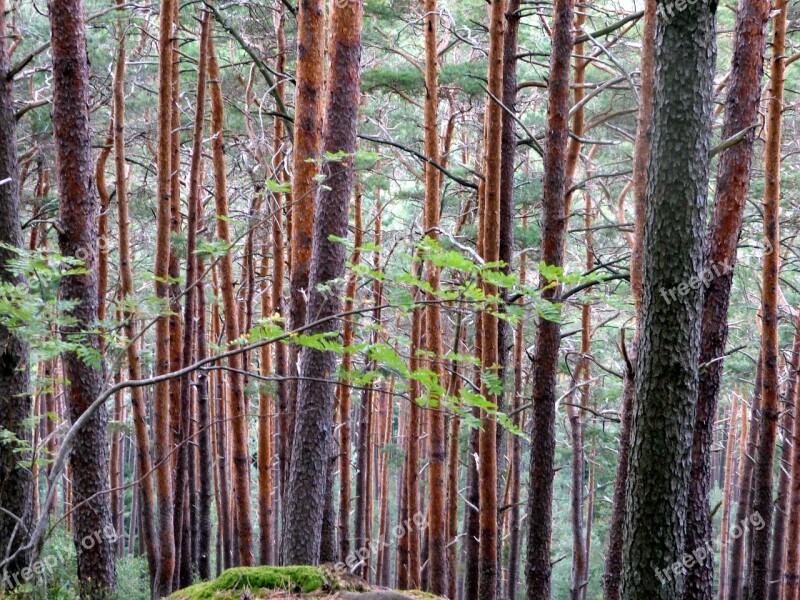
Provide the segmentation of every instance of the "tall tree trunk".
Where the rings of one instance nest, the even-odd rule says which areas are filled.
[[[733,479],[734,450],[738,412],[738,395],[735,395],[731,406],[728,423],[728,431],[725,462],[725,479],[723,489],[723,495],[721,511],[722,515],[721,522],[719,587],[718,600],[725,600],[725,593],[727,580],[728,548],[730,529],[730,521]]]
[[[254,566],[250,499],[250,457],[248,445],[248,434],[246,404],[241,373],[243,368],[241,354],[234,354],[228,358],[228,367],[230,420],[233,452],[233,478],[234,512],[237,526],[234,546],[237,550],[238,566]],[[212,141],[214,176],[214,194],[216,202],[217,224],[217,235],[227,248],[232,247],[228,219],[227,177],[223,135],[224,119],[224,105],[221,86],[221,76],[213,36],[209,39],[209,77],[212,114]],[[239,336],[238,313],[234,295],[234,280],[232,256],[229,249],[220,261],[221,289],[225,314],[225,333],[228,344],[233,344]]]
[[[482,599],[491,600],[497,597],[498,579],[498,514],[497,429],[496,417],[488,411],[484,410],[481,417],[482,428],[479,434],[479,456],[480,513],[479,524],[480,553],[477,568],[479,575],[479,594]],[[484,134],[486,141],[484,162],[485,172],[485,193],[480,223],[480,236],[482,240],[481,256],[486,263],[497,263],[500,258],[500,244],[502,108],[497,101],[490,100],[487,105]],[[494,0],[489,11],[489,43],[488,92],[496,99],[503,97],[503,69],[505,14],[505,0]],[[485,375],[498,375],[499,363],[498,334],[498,318],[489,311],[483,311],[481,318],[481,367]],[[481,393],[489,404],[498,405],[498,392],[490,386],[484,376],[482,380]],[[484,280],[482,286],[487,298],[498,293],[497,286]]]
[[[707,286],[703,308],[700,363],[710,365],[701,372],[695,421],[687,523],[686,547],[691,550],[702,547],[712,540],[709,496],[711,485],[711,447],[723,362],[718,359],[724,355],[728,332],[727,317],[738,241],[741,233],[743,213],[749,185],[755,131],[751,130],[747,137],[721,154],[717,171],[717,185],[712,217],[706,240],[705,271],[714,275]],[[769,10],[769,1],[759,0],[752,2],[741,2],[737,16],[732,72],[727,95],[722,138],[726,139],[757,123],[765,36],[765,26]],[[713,593],[713,561],[707,560],[687,572],[685,600],[711,600]]]
[[[171,199],[171,166],[172,46],[174,4],[176,0],[163,0],[160,11],[159,24],[158,148],[157,153],[157,223],[155,267],[155,294],[160,301],[167,302],[169,291],[168,278],[169,274]],[[170,453],[171,443],[169,381],[163,381],[155,385],[155,399],[153,408],[155,433],[154,438],[159,518],[159,566],[156,579],[155,590],[156,595],[165,596],[171,594],[175,563],[173,487]],[[170,343],[169,332],[169,317],[161,314],[156,321],[155,375],[163,375],[169,372]]]
[[[259,496],[258,510],[260,531],[259,536],[259,556],[260,564],[264,565],[271,564],[272,560],[271,551],[273,534],[272,527],[272,490],[273,486],[272,477],[272,410],[273,400],[272,395],[266,387],[265,382],[260,385],[259,394],[258,462],[259,484],[258,488]],[[261,319],[268,319],[271,314],[270,294],[267,285],[267,281],[269,270],[269,259],[265,247],[262,254],[261,271],[262,282],[261,293]],[[272,348],[268,345],[263,345],[260,351],[260,375],[265,378],[270,376],[272,371]]]
[[[702,293],[699,289],[702,273],[704,223],[709,169],[714,70],[716,55],[714,6],[700,2],[668,18],[658,18],[656,35],[654,97],[644,234],[642,311],[639,334],[626,504],[622,597],[627,600],[642,598],[673,599],[683,597],[683,577],[663,576],[660,569],[668,569],[684,554],[685,526],[691,464],[691,443],[698,390]],[[680,293],[679,301],[672,300],[670,294]]]
[[[353,186],[357,123],[360,92],[361,27],[363,15],[363,5],[359,0],[344,4],[334,3],[331,16],[329,53],[330,59],[324,131],[324,151],[331,154],[344,153],[344,159],[324,162],[323,171],[325,186],[319,188],[315,209],[313,247],[309,283],[309,312],[317,320],[336,315],[341,307],[341,298],[335,284],[330,291],[319,290],[319,286],[331,284],[345,273],[345,245],[331,240],[332,236],[347,237],[349,204]],[[333,388],[328,381],[335,367],[335,353],[306,348],[301,351],[295,427],[287,495],[284,546],[285,564],[315,564],[319,562],[327,477],[331,456]],[[310,335],[335,331],[338,324],[332,320],[309,328]]]
[[[343,355],[341,369],[344,375],[338,389],[338,406],[340,426],[339,433],[339,482],[340,490],[338,523],[339,533],[339,552],[341,561],[345,561],[350,553],[350,527],[351,481],[350,463],[351,459],[351,392],[349,374],[352,370],[353,354],[348,352]],[[355,266],[359,265],[363,240],[362,207],[362,197],[360,186],[356,185],[354,200],[354,247],[351,257],[351,264]],[[344,298],[344,312],[350,312],[355,305],[355,301],[358,277],[355,271],[351,271],[348,276]],[[343,322],[342,343],[345,348],[352,345],[354,340],[353,316],[346,316]]]
[[[325,3],[321,0],[299,0],[297,14],[297,53],[293,153],[292,195],[290,249],[290,290],[289,325],[293,330],[306,324],[306,299],[310,294],[310,275],[315,203],[318,186],[316,182],[322,150],[325,18]],[[287,486],[291,456],[299,381],[291,380],[287,406],[281,409],[287,415],[281,422],[285,429],[281,434],[283,441],[283,452],[281,484],[283,489]],[[290,375],[298,375],[298,347],[292,344],[289,348],[289,363]]]
[[[519,569],[520,534],[520,501],[522,465],[522,446],[520,437],[516,434],[511,440],[511,469],[514,474],[510,499],[509,534],[509,556],[507,590],[506,595],[509,600],[516,600],[516,593],[518,581]],[[524,428],[523,405],[523,372],[524,326],[522,319],[516,324],[514,346],[514,398],[512,407],[514,424],[519,430]],[[526,285],[527,275],[527,254],[525,253],[520,257],[519,268],[519,280],[521,285]],[[528,212],[522,215],[522,228],[527,230],[528,222]]]
[[[20,222],[19,169],[17,152],[16,123],[12,79],[7,76],[11,67],[7,34],[5,0],[0,0],[0,180],[5,182],[0,188],[0,243],[5,245],[0,247],[0,283],[17,285],[24,283],[21,278],[6,268],[6,262],[17,257],[13,248],[22,248],[24,244]],[[27,544],[27,533],[33,519],[32,498],[34,484],[31,471],[23,466],[23,462],[30,459],[30,452],[19,453],[20,448],[10,442],[0,443],[0,504],[5,509],[0,515],[0,562],[5,559],[7,549],[15,550]],[[22,443],[29,444],[31,436],[26,421],[31,417],[31,398],[29,394],[29,356],[27,343],[4,326],[0,325],[0,429],[11,432]],[[0,578],[7,574],[15,574],[28,565],[30,551],[24,551],[0,569]]]
[[[631,245],[631,284],[637,318],[637,323],[630,357],[625,357],[626,366],[624,370],[621,414],[620,440],[618,451],[610,527],[610,536],[606,557],[603,582],[605,600],[621,600],[622,554],[624,532],[625,503],[628,469],[628,454],[630,447],[631,415],[635,390],[635,370],[632,366],[636,359],[641,319],[642,285],[642,247],[645,216],[645,202],[650,145],[650,124],[652,120],[654,73],[654,48],[656,33],[656,12],[657,0],[645,0],[641,55],[641,81],[633,173],[634,201],[634,233]],[[626,340],[623,331],[621,338],[623,348]]]
[[[114,124],[114,142],[119,251],[120,304],[123,308],[124,332],[129,341],[127,348],[128,374],[132,380],[142,379],[142,369],[134,314],[127,308],[133,295],[133,277],[129,225],[127,170],[125,147],[125,102],[124,91],[126,64],[125,37],[120,24],[119,35],[120,39],[116,58],[113,88]],[[140,533],[147,557],[151,586],[155,581],[159,562],[154,507],[154,495],[152,475],[152,461],[149,448],[150,440],[147,411],[143,387],[132,387],[130,392],[137,451],[137,463],[140,474],[139,490],[141,505],[142,526]]]
[[[62,300],[75,303],[68,313],[75,321],[61,328],[62,338],[69,343],[79,343],[94,353],[99,353],[99,335],[91,333],[97,326],[97,224],[98,206],[92,183],[92,159],[89,108],[89,79],[83,5],[81,0],[53,0],[49,7],[53,72],[53,129],[57,163],[59,202],[59,244],[62,255],[82,260],[86,272],[67,275],[61,280],[59,293]],[[103,493],[109,486],[109,457],[107,443],[107,410],[102,405],[84,425],[76,441],[70,458],[74,497],[73,522],[81,596],[102,598],[112,595],[116,585],[115,542],[107,532],[114,531],[109,496]],[[103,373],[101,368],[80,357],[75,350],[63,354],[64,374],[68,382],[66,396],[72,421],[77,420],[100,395],[103,388]],[[83,542],[89,537],[98,542],[89,549]],[[94,537],[98,530],[107,534]]]
[[[445,438],[444,413],[439,405],[440,398],[435,392],[430,399],[431,405],[434,409],[429,412],[430,424],[430,460],[429,464],[430,480],[430,504],[428,516],[430,592],[442,596],[447,590],[446,536],[447,532],[445,521]],[[437,32],[438,13],[437,0],[424,0],[425,75],[426,91],[424,110],[424,142],[425,154],[430,161],[440,162],[438,122],[438,106],[439,102]],[[441,331],[440,304],[436,301],[440,285],[441,269],[429,259],[424,267],[429,288],[427,292],[425,349],[431,357],[428,367],[436,376],[440,387],[443,383],[444,371],[440,358],[443,353]],[[437,244],[439,239],[439,214],[440,210],[439,173],[430,162],[425,162],[424,230],[427,237]]]
[[[529,521],[528,554],[526,572],[528,600],[537,600],[551,597],[551,547],[555,436],[556,379],[560,344],[560,327],[558,323],[539,318],[533,357],[533,443],[531,453],[528,513],[538,515]],[[570,64],[573,42],[573,0],[557,0],[554,7],[548,100],[548,120],[546,136],[542,214],[541,261],[550,266],[561,267],[564,259],[565,211],[565,197],[567,182],[567,164]],[[560,290],[552,286],[542,292],[542,297],[548,301],[557,301]],[[542,276],[539,284],[542,289],[550,283]]]
[[[182,357],[182,366],[186,367],[191,363],[195,341],[195,329],[193,325],[201,303],[199,279],[202,275],[195,252],[197,236],[202,220],[202,203],[200,197],[200,190],[202,175],[202,154],[205,117],[208,56],[208,42],[211,26],[209,13],[204,13],[200,27],[196,103],[193,127],[193,140],[189,179],[186,264],[186,288],[184,302],[184,323]],[[197,547],[198,568],[201,578],[208,578],[210,574],[210,525],[205,512],[209,507],[209,482],[203,479],[208,477],[209,458],[208,405],[207,380],[204,375],[203,381],[197,380],[198,417],[205,423],[198,423],[198,435],[201,499],[198,533],[200,537]],[[181,379],[180,399],[183,441],[191,428],[191,381],[188,375]],[[207,342],[199,336],[205,336],[205,327],[201,332],[198,327],[197,336],[198,359]],[[188,452],[178,459],[187,463],[181,466],[188,473]],[[205,322],[205,313],[199,317]],[[204,298],[201,306],[205,309]],[[207,355],[207,349],[202,353]]]
[[[756,368],[756,376],[749,420],[749,427],[744,427],[747,421],[743,418],[743,431],[748,428],[746,445],[742,449],[738,487],[739,493],[734,522],[740,523],[749,518],[752,501],[752,483],[755,457],[759,433],[758,425],[761,406],[761,400],[762,362],[760,356]],[[745,535],[740,535],[734,538],[730,554],[730,575],[728,585],[728,600],[737,600],[747,597],[742,595],[746,573],[744,564],[745,552],[745,547],[747,539]]]
[[[775,5],[778,13],[773,20],[772,55],[765,155],[764,228],[764,242],[766,246],[762,267],[762,324],[763,402],[756,467],[754,478],[754,514],[760,514],[764,521],[764,527],[755,530],[753,536],[752,577],[750,600],[764,600],[768,597],[769,559],[773,501],[773,477],[775,445],[780,412],[778,359],[779,355],[778,322],[778,304],[780,260],[780,240],[779,233],[781,141],[788,3],[784,0],[778,0]]]

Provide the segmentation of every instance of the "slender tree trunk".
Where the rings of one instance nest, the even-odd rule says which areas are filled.
[[[120,303],[123,309],[124,334],[130,341],[127,347],[128,375],[133,380],[142,379],[142,369],[134,315],[126,307],[133,294],[133,278],[129,226],[127,171],[125,151],[125,106],[124,89],[126,64],[125,37],[120,24],[119,35],[120,39],[116,58],[113,91],[114,115],[114,144],[119,250]],[[142,517],[141,537],[147,557],[151,584],[155,581],[159,562],[154,509],[154,493],[151,472],[153,467],[149,448],[150,438],[147,422],[147,410],[143,388],[133,387],[130,392],[137,451],[137,463],[139,472],[147,475],[140,476],[141,513]]]
[[[730,520],[733,478],[734,450],[738,412],[738,396],[735,395],[731,406],[728,424],[728,431],[725,462],[725,479],[723,489],[720,547],[719,589],[718,596],[719,600],[725,600],[725,595],[727,579],[728,548],[730,529]]]
[[[445,504],[445,431],[443,410],[437,409],[440,398],[434,393],[430,399],[433,410],[429,412],[430,424],[430,451],[429,474],[430,506],[428,515],[430,592],[439,596],[447,592],[447,582]],[[424,110],[424,141],[425,153],[429,160],[440,162],[438,122],[438,107],[439,101],[437,35],[438,8],[436,0],[424,0],[425,75],[426,91]],[[441,387],[443,382],[444,370],[440,358],[443,354],[441,328],[440,304],[436,302],[440,284],[440,268],[428,259],[425,266],[427,282],[430,287],[427,293],[425,349],[432,358],[427,366],[436,376]],[[439,213],[440,209],[439,172],[429,163],[425,163],[425,185],[424,226],[425,234],[433,243],[439,243]]]
[[[711,524],[709,496],[711,485],[711,447],[723,362],[718,359],[724,355],[727,338],[728,309],[738,242],[742,226],[742,220],[750,179],[752,151],[755,134],[753,129],[745,139],[722,153],[718,164],[716,193],[712,217],[706,241],[705,271],[713,275],[706,289],[703,310],[700,363],[710,365],[701,372],[695,421],[687,525],[686,547],[691,550],[709,544],[713,535]],[[729,84],[722,138],[726,139],[757,123],[766,21],[769,10],[769,1],[759,0],[754,2],[742,2],[738,11],[734,47],[733,67]],[[687,572],[685,600],[711,600],[713,593],[713,561],[707,560]]]
[[[236,522],[236,539],[234,546],[237,550],[238,566],[252,566],[254,562],[249,492],[250,484],[249,478],[250,464],[246,407],[241,371],[243,366],[241,355],[237,354],[228,358],[230,393],[229,400],[232,444],[233,450],[233,477],[234,511]],[[212,114],[212,142],[218,238],[229,248],[231,244],[228,216],[227,178],[223,136],[224,108],[218,60],[212,36],[209,41],[209,77]],[[225,314],[225,333],[228,344],[233,344],[239,336],[238,313],[234,295],[234,282],[232,255],[229,250],[220,260],[221,289]]]
[[[53,0],[49,7],[53,72],[53,129],[57,162],[60,217],[59,222],[59,244],[62,255],[82,260],[86,272],[68,275],[61,280],[59,293],[62,300],[75,303],[68,313],[74,320],[73,324],[60,328],[64,342],[81,344],[91,352],[99,353],[99,336],[89,333],[97,327],[98,285],[96,272],[98,240],[96,219],[98,207],[92,184],[92,161],[89,109],[89,79],[83,5],[80,0]],[[74,494],[73,522],[81,595],[97,599],[111,596],[116,585],[115,542],[108,532],[113,530],[110,499],[104,492],[109,486],[109,457],[107,443],[107,410],[102,406],[88,420],[76,441],[70,460]],[[63,354],[64,374],[68,382],[66,396],[72,422],[78,419],[103,391],[103,369],[84,360],[74,350]],[[89,549],[81,542],[89,537],[98,541]],[[97,539],[93,537],[97,531],[105,532]]]
[[[341,370],[344,375],[338,388],[338,405],[340,426],[339,433],[339,482],[340,488],[338,524],[339,532],[339,552],[341,561],[345,561],[350,553],[350,527],[351,481],[350,463],[351,459],[351,392],[349,374],[352,370],[353,355],[348,352],[343,355]],[[363,242],[362,201],[360,186],[356,185],[354,200],[354,247],[351,257],[351,264],[355,266],[359,264]],[[350,312],[355,305],[357,278],[355,271],[351,271],[348,276],[344,298],[344,312]],[[352,345],[354,340],[353,318],[348,316],[343,321],[342,345],[346,348]]]
[[[539,318],[533,357],[533,440],[530,474],[528,513],[538,517],[529,521],[528,556],[526,571],[528,600],[548,599],[551,594],[551,559],[552,509],[554,469],[556,378],[560,341],[560,327],[558,323]],[[572,48],[573,5],[571,0],[557,0],[554,10],[552,39],[553,46],[550,69],[543,200],[541,260],[548,265],[558,267],[563,265],[564,256],[566,172],[567,161],[570,63]],[[556,286],[543,290],[543,298],[548,301],[556,301],[560,292]],[[550,282],[540,277],[540,287],[545,287]]]
[[[768,595],[770,599],[780,600],[783,583],[783,566],[789,514],[789,501],[791,482],[791,466],[793,459],[792,431],[795,412],[794,408],[794,392],[798,362],[800,355],[800,336],[795,332],[791,358],[788,368],[790,372],[784,389],[785,393],[782,402],[782,419],[781,426],[783,433],[781,440],[781,455],[779,459],[779,480],[775,502],[775,513],[771,544],[770,562],[768,584]]]
[[[756,371],[756,377],[750,414],[746,445],[742,446],[742,454],[740,458],[739,488],[739,498],[737,504],[734,523],[739,523],[749,518],[752,501],[752,483],[755,457],[759,434],[758,424],[761,407],[761,400],[762,362],[759,355]],[[746,535],[740,535],[734,538],[730,555],[730,575],[728,585],[728,600],[737,600],[747,597],[742,595],[746,575],[744,563],[745,557]],[[743,431],[747,421],[743,419]]]
[[[482,428],[479,434],[480,532],[480,550],[477,568],[479,575],[479,594],[482,599],[491,600],[497,597],[498,583],[498,520],[497,423],[494,415],[484,409],[481,419]],[[482,257],[486,263],[496,263],[500,258],[500,245],[502,108],[498,102],[489,100],[485,120],[485,194],[480,225],[480,235],[482,239]],[[505,14],[505,0],[495,0],[490,7],[489,44],[488,91],[495,99],[503,97],[503,69]],[[498,334],[498,318],[489,311],[483,311],[481,318],[481,363],[484,374],[498,375],[499,363]],[[483,376],[481,392],[487,402],[497,406],[499,400],[497,390],[490,387]],[[481,284],[488,298],[498,293],[497,286],[485,281]]]
[[[4,244],[0,249],[0,283],[19,285],[24,283],[20,277],[6,268],[6,262],[17,257],[13,248],[23,248],[23,239],[20,216],[19,169],[17,152],[16,123],[12,79],[7,76],[11,68],[6,25],[6,1],[0,0],[0,180],[6,183],[0,186],[0,243]],[[0,505],[5,509],[0,515],[0,561],[5,560],[7,548],[13,551],[28,543],[27,532],[33,520],[32,501],[34,482],[30,470],[23,466],[23,462],[30,459],[30,452],[19,453],[20,448],[10,443],[0,443]],[[30,444],[31,437],[26,421],[31,417],[31,398],[29,394],[29,356],[27,343],[4,326],[0,326],[0,429],[10,432],[22,443]],[[5,574],[15,574],[28,565],[30,551],[18,552],[13,560],[0,569],[0,580],[6,582]]]
[[[716,55],[714,6],[699,2],[667,19],[659,18],[656,27],[654,96],[644,236],[642,304],[627,486],[622,595],[625,600],[642,598],[681,599],[684,589],[683,576],[665,575],[660,571],[683,559],[691,461],[691,443],[698,390],[702,293],[694,284],[683,294],[690,282],[702,281],[703,235],[709,168],[714,71]],[[681,293],[677,302],[669,294]]]
[[[781,141],[788,3],[784,0],[778,0],[775,5],[778,13],[773,20],[772,56],[765,150],[764,235],[765,251],[762,267],[762,319],[763,405],[754,483],[755,495],[752,509],[763,518],[765,526],[754,530],[750,600],[763,600],[767,598],[769,572],[769,558],[773,500],[773,467],[778,420],[780,414],[778,361],[779,355],[778,323],[779,261],[780,238],[779,233]]]
[[[650,126],[653,111],[654,51],[656,28],[656,10],[657,0],[645,0],[641,55],[639,105],[633,175],[634,199],[634,232],[631,245],[631,283],[637,317],[637,324],[630,357],[625,357],[626,367],[624,371],[621,416],[620,438],[611,515],[610,534],[603,579],[605,600],[621,600],[622,565],[625,509],[625,493],[628,471],[628,454],[630,446],[631,414],[635,389],[635,371],[632,366],[636,359],[641,319],[642,285],[642,247],[645,216],[645,202],[650,145]],[[624,347],[624,331],[621,338]]]
[[[323,167],[325,186],[319,188],[314,225],[314,239],[309,282],[309,313],[318,319],[337,314],[341,307],[340,291],[335,286],[329,291],[321,291],[318,286],[329,285],[345,273],[345,247],[330,236],[347,237],[349,203],[353,188],[357,122],[360,91],[361,28],[363,13],[363,3],[359,0],[345,4],[334,4],[331,17],[329,54],[330,60],[324,137],[324,151],[331,154],[344,153],[345,159],[326,162]],[[302,377],[298,384],[297,411],[287,495],[284,547],[286,564],[317,564],[319,560],[326,490],[327,473],[329,469],[333,414],[333,389],[328,380],[335,366],[335,354],[306,347],[301,353],[299,370]],[[312,335],[332,331],[336,324],[328,322],[312,328],[307,332]]]
[[[175,0],[163,0],[160,13],[159,50],[158,125],[157,174],[157,199],[158,205],[155,268],[155,292],[160,301],[167,302],[169,290],[168,279],[169,274],[171,199],[171,140],[172,50],[173,20]],[[159,566],[156,579],[155,592],[157,596],[167,596],[172,590],[172,582],[175,569],[175,549],[172,470],[170,457],[171,443],[169,381],[164,381],[155,385],[154,421],[155,439],[154,458],[156,462],[159,520]],[[169,317],[161,314],[156,321],[156,342],[155,375],[163,375],[169,372]]]
[[[271,564],[272,560],[271,552],[273,532],[271,527],[272,521],[272,490],[273,486],[272,477],[272,412],[273,398],[263,383],[259,391],[258,467],[259,477],[259,526],[260,530],[259,543],[260,550],[259,555],[261,565]],[[269,271],[269,261],[268,256],[264,247],[261,265],[262,286],[261,291],[261,319],[268,319],[271,314],[270,295],[267,286],[267,279]],[[261,347],[260,356],[260,373],[262,377],[269,377],[272,372],[272,348],[266,345]]]

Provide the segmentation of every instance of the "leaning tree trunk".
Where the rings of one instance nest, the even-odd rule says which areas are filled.
[[[711,448],[723,363],[719,358],[724,356],[728,330],[728,309],[738,242],[741,231],[744,208],[750,181],[752,154],[755,132],[752,128],[745,139],[722,152],[718,163],[716,192],[712,217],[706,240],[705,271],[715,276],[709,282],[705,295],[702,320],[700,363],[709,365],[700,374],[699,388],[695,421],[686,536],[686,547],[691,549],[702,547],[713,538],[709,498],[711,483]],[[737,17],[732,73],[729,84],[722,138],[727,139],[757,123],[761,83],[765,28],[770,4],[768,0],[741,1]],[[706,560],[687,572],[685,600],[711,600],[713,593],[713,561]]]
[[[10,66],[6,32],[6,1],[0,0],[0,181],[5,182],[0,187],[0,248],[0,283],[14,285],[23,284],[23,280],[6,268],[7,261],[16,258],[15,248],[23,248],[23,238],[20,222],[19,173],[16,134],[16,125],[12,79],[7,76]],[[6,550],[10,549],[13,553],[28,543],[27,533],[33,518],[32,506],[33,482],[30,469],[25,468],[22,463],[30,458],[28,451],[20,455],[19,448],[10,443],[0,443],[0,505],[5,509],[0,515],[0,563],[6,558]],[[22,443],[30,444],[30,432],[26,424],[31,415],[31,399],[29,393],[29,360],[27,343],[4,326],[0,326],[0,429],[11,432]],[[27,566],[31,551],[18,552],[14,559],[0,569],[0,575],[17,573]]]
[[[537,516],[529,520],[528,555],[526,567],[527,595],[528,600],[551,598],[551,561],[552,511],[555,445],[556,383],[561,332],[559,323],[539,318],[533,357],[533,420],[528,509],[528,514]],[[552,41],[553,48],[550,65],[548,110],[543,183],[541,261],[550,266],[559,267],[563,265],[566,216],[565,211],[565,197],[567,182],[567,152],[569,136],[570,64],[573,42],[573,0],[555,0]],[[553,302],[558,300],[560,289],[541,277],[539,283],[543,299]]]
[[[714,6],[699,2],[668,18],[658,18],[655,45],[654,103],[645,214],[642,304],[626,499],[625,535],[623,553],[622,597],[628,600],[682,598],[684,578],[660,574],[683,556],[692,438],[698,389],[702,298],[700,283],[703,272],[703,240],[710,151],[714,70],[716,55]]]
[[[83,6],[81,0],[53,0],[49,7],[53,79],[52,117],[57,166],[60,217],[58,229],[60,250],[63,256],[79,259],[85,267],[84,272],[67,275],[61,280],[59,292],[61,299],[74,304],[67,314],[75,321],[60,328],[64,342],[80,345],[91,354],[99,356],[99,337],[93,333],[97,326],[97,225],[98,203],[94,194],[89,106],[89,76]],[[73,492],[72,519],[81,595],[92,598],[111,596],[116,584],[115,545],[109,495],[105,493],[109,484],[109,457],[107,443],[107,412],[104,405],[92,414],[77,436],[70,458]],[[76,421],[101,394],[103,389],[103,369],[93,361],[84,359],[74,349],[63,354],[64,375],[67,382],[66,397],[72,422]],[[82,543],[89,538],[97,542],[91,545]]]
[[[327,161],[323,166],[325,186],[320,188],[316,200],[312,257],[309,284],[309,312],[317,321],[326,320],[310,327],[307,333],[311,335],[335,331],[339,324],[331,318],[339,312],[341,307],[340,291],[336,285],[326,292],[319,287],[330,285],[343,276],[345,269],[345,245],[331,239],[334,235],[341,239],[347,237],[349,204],[353,189],[358,111],[360,96],[361,31],[363,8],[361,0],[347,3],[335,3],[332,10],[330,29],[328,88],[323,139],[325,153],[344,156],[341,160]],[[285,564],[315,564],[319,563],[327,476],[331,458],[330,454],[333,419],[333,390],[329,380],[335,368],[335,353],[306,348],[301,351],[299,371],[301,375],[298,387],[296,420],[287,493],[284,545]]]
[[[773,467],[778,421],[780,415],[778,358],[779,354],[778,324],[779,260],[779,225],[781,141],[788,3],[784,0],[778,0],[775,5],[778,13],[773,22],[772,57],[765,151],[765,182],[763,219],[765,251],[762,268],[762,340],[763,382],[761,419],[756,469],[754,475],[754,514],[760,514],[764,521],[764,527],[754,530],[750,600],[766,600],[769,580],[769,558],[773,500]]]

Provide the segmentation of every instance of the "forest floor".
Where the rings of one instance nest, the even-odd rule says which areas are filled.
[[[227,570],[215,580],[198,584],[172,594],[168,600],[285,600],[297,598],[305,598],[317,600],[437,600],[437,596],[417,591],[399,592],[367,585],[363,580],[349,575],[340,575],[328,567],[267,567],[235,568]]]

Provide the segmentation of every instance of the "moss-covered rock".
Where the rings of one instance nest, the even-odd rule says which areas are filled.
[[[438,597],[418,591],[400,592],[372,588],[359,578],[339,573],[329,565],[320,567],[297,566],[289,567],[265,567],[233,568],[225,571],[216,580],[197,584],[172,594],[168,600],[240,600],[245,597],[257,600],[277,598],[287,598],[289,594],[307,594],[315,600],[440,600]]]
[[[328,580],[324,570],[315,567],[294,566],[290,567],[242,567],[229,569],[223,573],[214,581],[200,583],[177,592],[170,596],[170,600],[219,600],[238,599],[245,589],[256,596],[263,590],[269,591],[280,590],[302,593],[314,592],[323,588]]]

